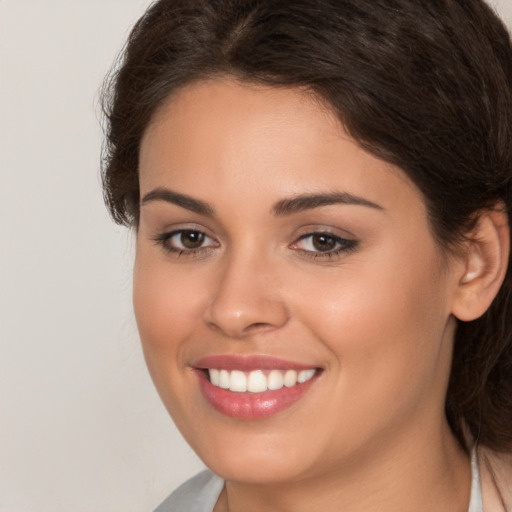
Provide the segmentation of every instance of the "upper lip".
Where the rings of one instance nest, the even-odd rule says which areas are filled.
[[[215,369],[238,370],[249,372],[255,370],[266,370],[281,369],[286,370],[291,369],[299,371],[317,367],[314,365],[308,365],[282,359],[277,357],[257,355],[253,356],[230,355],[225,354],[223,355],[214,355],[201,358],[193,363],[192,366],[198,369]]]

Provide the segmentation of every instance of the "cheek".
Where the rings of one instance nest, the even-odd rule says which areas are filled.
[[[150,375],[159,394],[168,411],[181,431],[186,433],[193,421],[189,404],[197,402],[195,379],[189,370],[187,364],[187,348],[201,317],[201,305],[203,298],[201,294],[205,289],[196,279],[201,278],[188,271],[176,271],[165,259],[142,246],[138,246],[133,278],[133,298],[134,310],[145,359]]]
[[[424,252],[418,251],[382,251],[378,260],[365,262],[361,259],[331,276],[326,274],[321,280],[303,279],[303,295],[308,297],[307,303],[301,304],[301,316],[332,354],[331,360],[340,379],[335,385],[342,395],[356,397],[359,404],[366,403],[377,411],[382,404],[399,403],[392,397],[403,396],[409,407],[432,390],[432,382],[440,382],[439,394],[443,388],[449,362],[449,346],[445,331],[449,317],[442,279],[437,279],[439,271],[435,252],[427,247]]]
[[[192,272],[169,265],[161,255],[154,256],[154,250],[150,251],[140,244],[137,249],[137,255],[134,270],[133,299],[134,309],[138,328],[148,366],[153,376],[160,366],[183,366],[182,352],[185,345],[201,316],[201,305],[205,288],[199,284],[203,279]]]

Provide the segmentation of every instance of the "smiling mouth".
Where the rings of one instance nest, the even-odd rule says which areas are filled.
[[[199,386],[205,399],[215,410],[223,415],[245,421],[259,420],[273,416],[288,408],[305,396],[318,380],[323,372],[322,368],[261,368],[255,367],[243,369],[232,369],[222,368],[219,364],[217,368],[211,367],[195,368]]]
[[[270,356],[260,355],[247,356],[231,354],[223,354],[204,357],[193,362],[191,366],[197,378],[197,382],[207,404],[207,410],[211,407],[223,415],[241,420],[257,420],[276,415],[301,400],[320,379],[324,372],[323,368]]]
[[[319,370],[315,368],[311,368],[298,371],[293,369],[283,370],[277,369],[269,370],[259,369],[248,372],[238,370],[216,369],[208,369],[204,370],[209,382],[215,387],[237,393],[263,393],[269,391],[277,391],[283,388],[290,388],[306,382],[310,380],[316,375]]]

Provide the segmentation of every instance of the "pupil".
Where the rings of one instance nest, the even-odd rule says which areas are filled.
[[[316,250],[325,252],[334,249],[336,242],[333,237],[326,235],[321,234],[313,236],[313,245]]]
[[[205,234],[195,231],[184,231],[181,235],[181,242],[185,248],[192,249],[199,248],[202,244],[204,240]]]

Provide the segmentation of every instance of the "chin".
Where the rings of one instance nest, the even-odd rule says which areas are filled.
[[[255,484],[268,484],[288,482],[299,480],[312,472],[319,454],[327,451],[320,446],[314,435],[305,442],[304,436],[293,435],[293,429],[283,427],[275,429],[264,421],[257,424],[241,423],[224,427],[217,426],[195,434],[188,429],[187,441],[209,469],[214,473],[226,480]]]
[[[227,481],[234,481],[249,484],[267,485],[293,481],[300,479],[304,472],[301,463],[293,457],[284,457],[280,454],[264,456],[249,451],[238,455],[234,454],[225,454],[221,457],[214,460],[203,459],[211,471]]]

